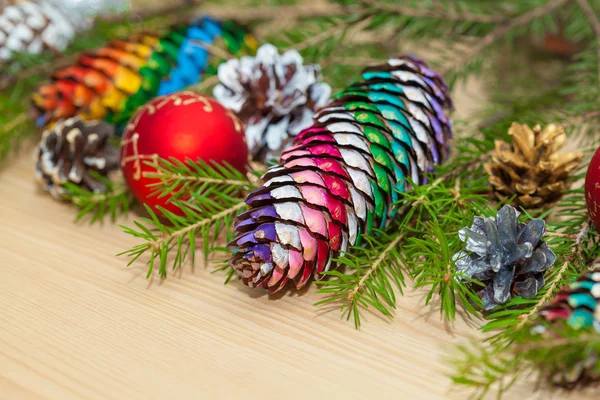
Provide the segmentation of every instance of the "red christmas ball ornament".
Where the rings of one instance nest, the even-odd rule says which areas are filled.
[[[585,185],[585,193],[589,214],[597,229],[600,230],[600,147],[592,158],[587,170]]]
[[[183,91],[154,99],[138,110],[127,125],[121,143],[121,165],[127,184],[138,201],[149,206],[156,212],[158,205],[170,211],[181,214],[181,210],[168,201],[169,197],[150,196],[154,190],[147,185],[157,182],[156,178],[148,178],[146,174],[156,172],[153,168],[145,164],[146,161],[155,161],[159,158],[167,159],[173,157],[184,162],[188,159],[229,164],[240,171],[244,171],[248,160],[248,151],[242,126],[237,117],[214,99],[189,91]]]

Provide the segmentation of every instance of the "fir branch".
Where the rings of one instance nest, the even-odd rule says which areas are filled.
[[[406,235],[402,234],[396,237],[383,251],[371,266],[367,270],[361,278],[359,282],[350,290],[347,297],[349,301],[353,301],[359,291],[364,290],[365,285],[367,281],[378,269],[383,263],[392,251],[397,248],[397,247]]]
[[[128,20],[135,19],[145,19],[172,14],[186,13],[186,18],[189,18],[188,12],[190,7],[194,6],[198,6],[204,3],[206,0],[182,0],[172,1],[172,0],[163,5],[150,7],[145,7],[142,9],[134,12],[118,13],[112,13],[101,16],[98,18],[106,22],[115,23],[122,23]]]
[[[244,202],[237,202],[235,205],[228,207],[217,213],[208,217],[201,219],[194,223],[183,227],[177,230],[169,232],[168,234],[162,235],[158,238],[150,241],[149,246],[154,250],[158,252],[165,243],[168,243],[174,239],[185,236],[190,232],[198,230],[207,225],[213,224],[217,221],[233,214],[237,214],[246,206]]]
[[[130,257],[129,266],[142,256],[149,253],[147,278],[151,276],[158,262],[158,272],[161,278],[166,278],[170,255],[173,259],[172,268],[173,272],[182,267],[189,255],[194,266],[196,246],[196,237],[200,235],[205,260],[208,260],[223,232],[227,232],[227,237],[230,238],[233,217],[243,211],[247,206],[242,199],[236,199],[215,193],[196,195],[193,203],[172,202],[182,211],[183,215],[177,214],[160,207],[161,217],[167,220],[163,223],[151,208],[145,207],[151,218],[142,218],[140,222],[135,222],[137,229],[125,226],[121,226],[125,233],[145,241],[117,255]]]
[[[403,267],[399,250],[404,235],[391,235],[383,231],[377,231],[378,236],[366,235],[361,239],[366,242],[364,247],[357,246],[333,261],[343,267],[346,271],[333,270],[322,273],[326,279],[314,282],[320,287],[318,292],[327,296],[314,305],[340,304],[340,309],[347,319],[353,318],[355,326],[358,330],[361,324],[361,307],[365,309],[372,307],[391,319],[393,315],[391,310],[395,309],[396,299],[395,290],[402,292],[404,281]],[[402,224],[396,224],[397,229]]]
[[[590,3],[586,0],[575,0],[584,12],[586,16],[589,21],[591,27],[596,36],[597,67],[598,79],[599,84],[600,82],[600,20],[595,10],[591,7]]]
[[[558,328],[549,326],[544,334],[522,330],[510,345],[500,343],[490,344],[472,343],[469,347],[463,346],[459,347],[460,355],[447,361],[456,369],[450,376],[454,383],[472,389],[474,397],[482,400],[492,390],[496,390],[498,400],[517,382],[532,375],[544,386],[551,389],[555,388],[555,383],[560,384],[564,377],[578,368],[589,359],[594,360],[600,353],[600,336],[587,330],[577,331],[569,327]],[[595,371],[597,375],[600,364],[596,364]]]
[[[202,160],[194,161],[189,159],[183,162],[175,158],[159,159],[155,162],[150,160],[145,163],[151,170],[142,172],[144,177],[154,180],[147,186],[155,191],[150,196],[167,197],[174,201],[194,193],[202,193],[206,190],[218,191],[227,195],[237,194],[241,191],[249,191],[257,187],[243,174],[228,164],[221,165],[215,162],[208,163]]]
[[[219,79],[218,75],[214,75],[207,77],[201,82],[197,84],[190,87],[189,89],[200,93],[204,93],[207,90],[211,88],[215,85],[219,83]]]
[[[2,128],[0,132],[0,161],[2,161],[7,154],[15,147],[19,144],[19,143],[26,135],[17,128],[23,127],[28,120],[28,116],[27,113],[21,113],[7,122]],[[34,132],[33,128],[30,132]]]
[[[10,121],[10,122],[3,126],[1,135],[4,135],[8,133],[27,121],[28,117],[27,113],[21,113],[16,117]]]
[[[441,75],[445,76],[456,73],[459,69],[470,63],[499,40],[516,28],[527,25],[539,18],[547,15],[555,11],[569,2],[569,0],[550,0],[547,4],[537,7],[530,11],[513,18],[510,22],[505,23],[498,26],[491,32],[479,40],[476,45],[472,46],[467,53],[457,58],[452,62],[441,69]]]
[[[418,8],[391,3],[385,3],[381,1],[373,0],[358,0],[358,2],[366,6],[374,8],[385,12],[398,14],[403,16],[416,17],[425,17],[443,20],[489,23],[496,23],[505,21],[507,17],[500,15],[491,15],[481,14],[449,8],[436,10],[422,5]]]
[[[440,312],[448,319],[455,319],[457,301],[463,302],[466,312],[477,313],[476,308],[471,304],[478,304],[479,299],[450,269],[452,255],[447,249],[447,234],[458,229],[450,227],[471,218],[475,210],[480,210],[484,201],[482,195],[476,193],[482,191],[481,179],[477,184],[471,179],[469,188],[463,188],[459,194],[454,187],[457,177],[470,175],[475,167],[481,168],[481,160],[488,156],[487,152],[480,154],[462,149],[463,155],[447,166],[441,168],[440,176],[428,185],[415,186],[411,192],[404,193],[398,212],[399,219],[384,231],[377,231],[375,235],[362,235],[365,245],[358,244],[334,261],[345,269],[345,273],[331,271],[324,274],[328,279],[316,282],[320,287],[318,292],[327,296],[315,305],[338,304],[348,319],[352,317],[357,328],[361,325],[361,308],[373,307],[389,318],[396,303],[395,290],[402,292],[406,274],[416,281],[416,287],[428,287],[430,291],[425,301],[429,303],[437,292],[440,298]],[[444,218],[448,225],[440,226],[437,219],[441,216],[460,214],[456,208],[473,203],[477,205],[460,212],[461,218]],[[445,257],[439,258],[440,248]],[[447,187],[448,181],[453,186]],[[434,220],[428,225],[427,220]]]
[[[17,82],[41,75],[51,73],[59,69],[64,68],[74,63],[78,58],[80,54],[72,54],[70,55],[60,55],[52,61],[48,63],[45,62],[20,71],[13,74],[9,73],[0,77],[0,92],[7,89]]]
[[[115,182],[100,176],[93,177],[106,185],[106,192],[102,193],[96,193],[86,190],[75,184],[70,182],[63,185],[65,190],[68,194],[63,197],[64,200],[70,202],[75,206],[80,209],[76,217],[76,221],[81,221],[88,218],[90,223],[101,221],[109,217],[114,221],[120,216],[127,213],[135,201],[126,184],[123,181]]]
[[[492,313],[486,316],[488,322],[480,329],[485,332],[494,332],[490,339],[496,342],[508,343],[514,340],[525,328],[529,326],[540,308],[555,295],[559,288],[567,284],[583,270],[594,258],[593,254],[599,249],[595,236],[590,235],[583,189],[573,190],[559,205],[559,210],[552,220],[547,221],[548,230],[559,231],[564,235],[573,235],[575,240],[565,240],[565,238],[548,238],[548,244],[562,262],[559,267],[552,268],[545,275],[546,283],[533,299],[524,299],[517,297],[502,305],[495,308]]]
[[[339,16],[355,13],[361,11],[361,8],[356,6],[342,6],[337,4],[326,2],[316,2],[318,3],[304,4],[265,6],[242,7],[228,6],[205,6],[200,9],[204,12],[221,19],[233,19],[245,22],[257,20],[266,20],[278,19],[288,16],[292,16],[297,19],[304,19]]]
[[[159,208],[160,214],[146,206],[150,218],[143,218],[139,221],[134,222],[136,228],[122,227],[126,233],[144,241],[121,254],[131,258],[129,266],[144,254],[148,255],[149,277],[157,263],[159,274],[163,279],[167,274],[167,265],[171,262],[173,271],[181,267],[187,258],[191,256],[193,266],[198,236],[200,240],[206,261],[214,251],[221,251],[220,243],[224,232],[226,241],[231,238],[232,232],[233,218],[247,207],[244,200],[246,192],[256,187],[242,173],[227,165],[209,164],[201,160],[184,162],[171,158],[146,163],[153,171],[144,171],[144,176],[155,181],[148,185],[154,191],[150,194],[159,198],[167,197],[169,209]]]
[[[328,29],[317,34],[309,36],[304,40],[302,42],[296,43],[284,49],[284,51],[293,49],[299,51],[307,50],[306,49],[315,45],[320,44],[329,39],[334,38],[340,41],[342,37],[342,33],[346,31],[355,21],[348,20],[344,21],[337,25],[333,25]]]

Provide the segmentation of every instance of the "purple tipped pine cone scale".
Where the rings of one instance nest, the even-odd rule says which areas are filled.
[[[385,228],[395,215],[395,205],[409,185],[407,178],[418,184],[425,183],[424,174],[448,158],[451,135],[450,122],[443,109],[452,109],[448,88],[439,75],[427,67],[423,61],[411,56],[402,56],[363,71],[361,81],[334,96],[334,101],[315,114],[313,124],[295,137],[293,146],[283,151],[278,165],[268,169],[263,187],[250,194],[246,201],[250,209],[237,217],[235,224],[236,236],[230,244],[233,254],[229,262],[249,287],[261,286],[272,292],[280,291],[290,279],[298,290],[312,278],[318,279],[322,273],[331,269],[335,258],[348,250],[349,246],[360,244],[360,235],[371,233],[374,228]]]

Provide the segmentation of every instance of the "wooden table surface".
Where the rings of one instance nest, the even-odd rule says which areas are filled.
[[[114,255],[137,242],[111,223],[91,226],[73,224],[74,209],[40,192],[33,180],[30,151],[24,151],[19,157],[11,159],[0,171],[0,399],[38,398],[59,399],[173,399],[177,398],[230,399],[400,399],[420,399],[465,398],[465,393],[452,388],[445,374],[451,370],[443,361],[456,345],[476,336],[476,330],[463,321],[447,327],[440,319],[438,312],[424,307],[422,292],[409,291],[399,301],[395,319],[391,321],[367,313],[362,330],[355,330],[352,323],[341,319],[339,311],[313,307],[318,298],[314,285],[301,294],[288,292],[278,298],[269,297],[261,291],[251,290],[236,281],[224,287],[223,276],[210,274],[210,269],[200,264],[164,281],[145,279],[146,268],[142,263],[126,268],[126,260]],[[534,395],[526,382],[512,392],[527,399]],[[131,218],[123,218],[120,223],[129,223]],[[536,399],[548,394],[537,392]]]

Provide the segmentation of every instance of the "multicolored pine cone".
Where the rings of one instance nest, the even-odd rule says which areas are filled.
[[[448,158],[452,124],[443,110],[452,107],[448,88],[440,76],[419,59],[411,56],[389,59],[385,64],[368,68],[362,73],[362,80],[336,95],[333,102],[323,108],[315,115],[314,124],[297,135],[293,146],[283,152],[278,165],[269,169],[264,177],[264,186],[250,194],[246,201],[251,208],[237,217],[235,225],[236,235],[229,247],[234,251],[230,263],[249,287],[262,286],[272,292],[282,289],[290,279],[298,290],[312,277],[318,280],[322,273],[332,268],[333,260],[353,245],[360,245],[362,234],[369,234],[376,228],[384,228],[396,214],[396,204],[410,184],[408,178],[418,185],[425,182],[424,174]]]
[[[559,292],[553,300],[540,311],[540,316],[546,321],[553,323],[560,321],[564,321],[567,325],[576,330],[592,327],[600,334],[600,267],[596,267],[594,270],[585,272],[574,282]]]
[[[120,127],[124,126],[136,109],[157,96],[173,93],[200,81],[204,72],[210,69],[216,74],[216,66],[210,64],[210,52],[205,45],[225,47],[231,54],[253,54],[258,46],[253,36],[232,21],[218,22],[206,16],[188,25],[176,26],[162,36],[152,33],[139,34],[127,40],[113,40],[104,47],[81,55],[75,64],[58,71],[52,77],[52,82],[41,85],[32,96],[33,114],[38,125],[47,127],[59,120],[79,115],[85,120],[98,120],[103,119]]]

